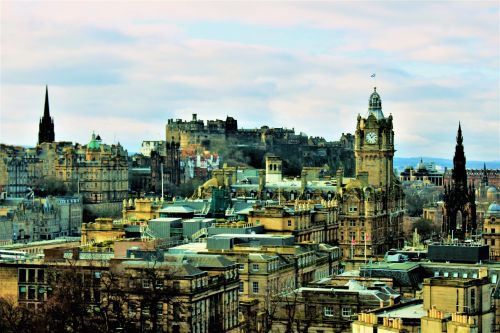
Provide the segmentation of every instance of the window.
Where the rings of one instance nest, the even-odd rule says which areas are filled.
[[[255,294],[259,292],[259,283],[257,282],[252,282],[252,292]]]
[[[449,277],[449,273],[448,272],[444,272],[444,277]]]
[[[244,282],[240,281],[239,284],[239,292],[243,293],[244,291]]]
[[[354,227],[356,226],[356,221],[355,220],[351,220],[349,223],[349,226]]]
[[[161,280],[157,280],[155,283],[155,288],[158,289],[162,289],[163,287],[163,281]]]
[[[334,313],[333,312],[333,307],[331,306],[325,306],[324,309],[324,316],[329,317],[333,317]]]
[[[475,293],[475,289],[471,289],[470,296],[470,303],[471,301],[470,309],[471,311],[475,311],[476,298]]]
[[[38,277],[37,275],[38,281],[39,282],[43,283],[44,281],[44,271],[43,269],[39,269],[38,272]]]
[[[495,244],[495,240],[493,237],[491,240],[491,245],[494,246]]]
[[[292,226],[292,221],[290,220],[288,220],[288,225],[289,227]]]
[[[163,304],[162,302],[158,302],[160,303],[156,304],[156,313],[158,316],[159,317],[163,316]]]
[[[467,273],[463,273],[462,277],[465,278],[469,277],[468,276],[468,274]]]
[[[26,269],[19,269],[19,282],[26,282]]]
[[[495,234],[495,228],[492,228],[491,231],[492,234]]]
[[[28,282],[35,282],[35,269],[29,269],[28,272]]]
[[[28,289],[28,298],[29,300],[33,300],[36,299],[36,290],[35,286],[29,286]]]
[[[20,286],[19,289],[19,299],[24,300],[26,299],[27,291],[27,287],[25,286]]]
[[[143,279],[142,282],[142,287],[146,289],[149,288],[150,288],[151,284],[150,280],[148,279]]]
[[[440,275],[439,271],[435,271],[437,272],[434,272],[434,277],[439,277],[439,273]]]
[[[259,264],[254,264],[256,263],[252,264],[252,270],[254,271],[258,271],[259,269]]]
[[[351,315],[351,308],[349,307],[342,307],[342,317],[350,317]]]
[[[244,264],[238,264],[238,269],[240,270],[244,270],[245,267]]]

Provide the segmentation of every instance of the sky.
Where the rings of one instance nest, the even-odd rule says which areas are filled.
[[[499,3],[495,1],[392,1],[266,2],[56,1],[0,1],[0,143],[34,146],[37,140],[38,122],[43,113],[45,85],[49,88],[50,111],[55,123],[56,140],[87,143],[93,131],[101,135],[104,143],[120,143],[131,152],[137,152],[143,140],[164,140],[167,119],[191,119],[193,112],[202,120],[235,117],[240,128],[283,127],[337,141],[343,133],[354,133],[358,114],[366,115],[369,97],[375,85],[381,96],[384,115],[394,117],[396,157],[427,156],[453,158],[458,121],[462,124],[466,157],[471,160],[500,160],[500,65],[500,36]]]

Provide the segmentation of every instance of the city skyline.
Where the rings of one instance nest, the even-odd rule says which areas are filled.
[[[32,146],[36,144],[38,120],[43,114],[45,83],[49,86],[50,111],[54,119],[56,140],[86,143],[94,130],[107,143],[119,142],[130,151],[138,151],[142,140],[164,140],[167,118],[190,119],[193,112],[202,120],[230,117],[237,118],[239,128],[253,128],[263,126],[292,128],[311,136],[322,136],[331,141],[339,138],[342,133],[354,133],[357,114],[365,115],[374,85],[381,94],[384,115],[393,114],[397,157],[430,156],[452,158],[458,121],[462,123],[466,157],[471,160],[500,160],[499,55],[499,5],[495,2],[422,2],[234,3],[129,3],[120,6],[116,3],[31,3],[1,2],[1,76],[0,143]]]

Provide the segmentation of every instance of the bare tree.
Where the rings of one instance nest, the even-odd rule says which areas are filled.
[[[13,333],[23,332],[30,333],[40,332],[36,324],[37,316],[34,311],[23,306],[18,305],[14,299],[10,298],[0,298],[0,332]]]

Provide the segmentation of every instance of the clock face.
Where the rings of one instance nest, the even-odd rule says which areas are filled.
[[[377,142],[377,134],[374,132],[369,132],[368,134],[367,132],[366,138],[366,142],[370,144],[373,144]]]

